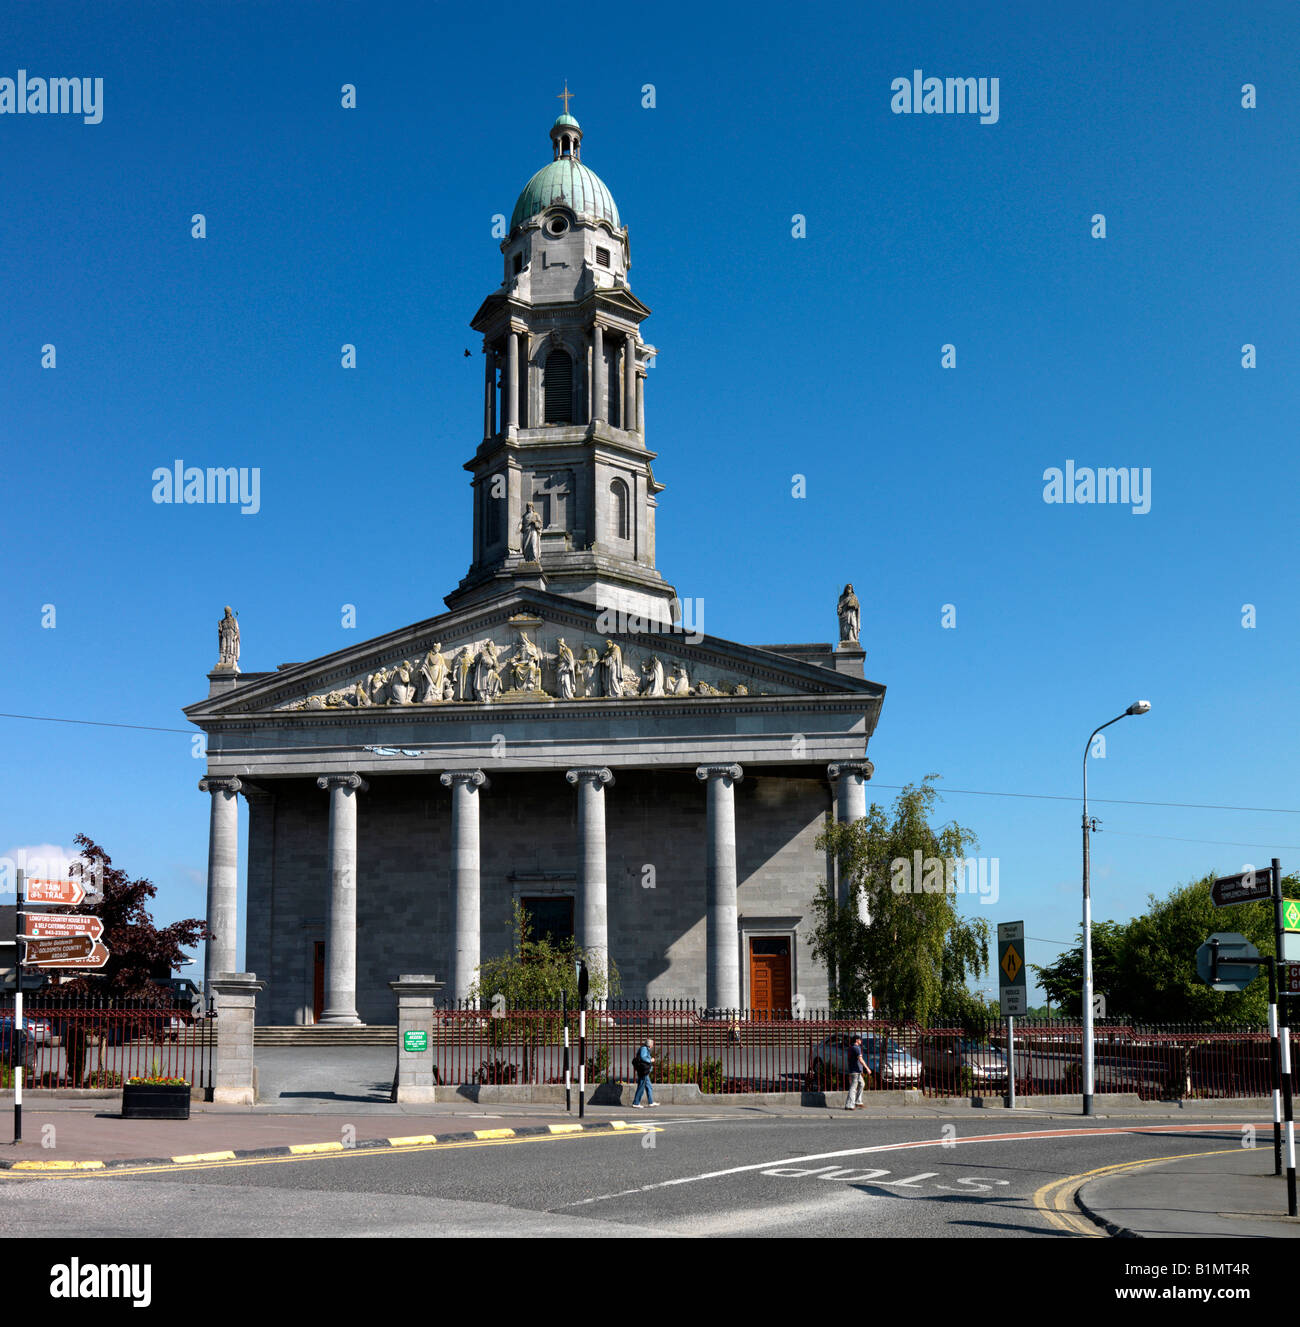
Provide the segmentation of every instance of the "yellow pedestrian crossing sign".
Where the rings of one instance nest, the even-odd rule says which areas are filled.
[[[998,924],[998,966],[1000,970],[999,987],[1001,1013],[1005,1016],[1022,1016],[1027,1008],[1027,984],[1025,972],[1023,921]]]

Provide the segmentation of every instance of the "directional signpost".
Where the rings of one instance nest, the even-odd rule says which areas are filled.
[[[1272,893],[1272,868],[1252,868],[1235,875],[1216,879],[1212,886],[1212,898],[1215,905],[1221,907],[1268,899]]]
[[[53,962],[82,962],[91,958],[96,947],[95,942],[87,935],[76,934],[46,938],[24,938],[25,950],[24,963],[33,966],[45,966]]]
[[[79,881],[71,879],[63,880],[58,879],[52,880],[33,879],[25,881],[26,887],[25,901],[30,904],[43,904],[69,906],[76,906],[82,903],[87,897],[85,889]]]
[[[37,914],[27,913],[24,917],[22,935],[26,937],[48,937],[78,935],[87,935],[93,940],[99,940],[103,934],[103,922],[98,917],[77,914],[67,915]]]
[[[1027,1005],[1027,989],[1024,956],[1024,921],[998,924],[998,955],[1000,1006],[1001,1012],[1008,1020],[1008,1109],[1015,1109],[1015,1070],[1014,1017],[1025,1012]]]

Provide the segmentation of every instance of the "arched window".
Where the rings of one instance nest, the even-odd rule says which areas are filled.
[[[544,420],[545,424],[567,424],[573,422],[572,398],[573,372],[573,360],[566,350],[556,348],[552,350],[545,362],[543,372]]]
[[[611,515],[614,532],[619,539],[626,540],[630,538],[630,511],[629,488],[624,480],[617,478],[612,481],[610,486],[611,502]]]

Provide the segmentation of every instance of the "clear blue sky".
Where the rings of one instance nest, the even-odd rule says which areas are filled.
[[[181,707],[205,695],[222,605],[239,609],[246,670],[310,658],[437,613],[470,561],[468,459],[478,439],[483,365],[468,320],[502,275],[492,222],[550,155],[547,133],[565,77],[585,132],[584,159],[609,185],[632,235],[632,287],[655,311],[643,331],[662,352],[648,382],[646,416],[660,481],[658,564],[683,595],[703,598],[708,632],[753,643],[832,639],[836,593],[850,579],[860,593],[868,675],[889,687],[872,754],[878,799],[932,770],[952,789],[1061,795],[1065,801],[949,794],[944,804],[1000,863],[1001,899],[989,920],[1026,919],[1028,936],[1070,943],[1078,924],[1080,759],[1088,732],[1143,696],[1153,712],[1117,725],[1090,778],[1095,797],[1285,809],[1290,813],[1096,804],[1095,915],[1125,918],[1181,881],[1273,855],[1300,863],[1296,543],[1298,14],[1293,4],[680,6],[542,18],[535,6],[162,3],[9,6],[0,18],[0,76],[103,77],[103,119],[0,114],[6,180],[0,260],[0,429],[10,573],[0,585],[3,711],[184,729]],[[208,805],[187,735],[1,719],[0,853],[88,834],[160,888],[157,916],[203,915]],[[153,504],[151,472],[175,462],[259,467],[262,510]],[[1044,503],[1043,470],[1066,463],[1151,469],[1152,510]],[[891,80],[923,74],[999,78],[999,120],[890,112]],[[357,345],[358,369],[339,368],[342,343]],[[342,84],[357,85],[357,110],[339,108]],[[342,604],[357,605],[357,632],[340,627]],[[206,214],[208,238],[190,238],[193,213]]]

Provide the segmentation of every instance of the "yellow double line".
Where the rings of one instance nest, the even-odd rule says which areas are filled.
[[[1076,1209],[1077,1196],[1083,1185],[1096,1178],[1189,1158],[1226,1154],[1240,1149],[1230,1148],[1130,1161],[1097,1168],[1045,1184],[1036,1191],[1033,1197],[1034,1206],[1052,1226],[1069,1234],[1092,1238],[1102,1237],[1107,1233]]]

